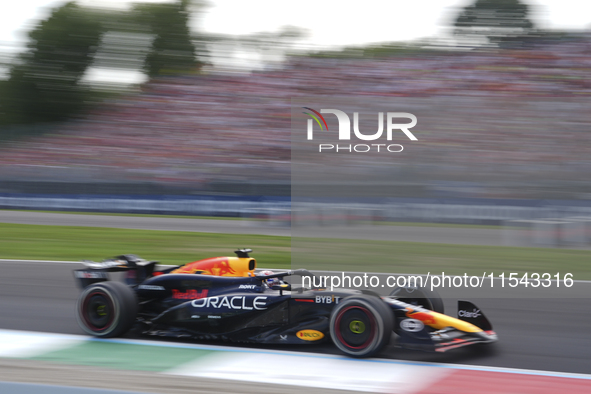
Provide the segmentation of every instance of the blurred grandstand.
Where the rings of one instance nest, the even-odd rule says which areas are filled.
[[[422,130],[422,142],[413,155],[397,158],[404,167],[393,179],[410,187],[399,190],[416,197],[453,197],[591,199],[591,189],[585,179],[591,171],[590,139],[588,111],[591,94],[591,35],[578,34],[555,40],[539,39],[530,43],[527,49],[493,49],[458,52],[425,50],[412,55],[366,58],[296,56],[289,58],[282,68],[248,74],[215,73],[157,78],[141,87],[141,91],[97,106],[82,119],[51,126],[51,132],[42,136],[8,143],[0,149],[0,176],[3,193],[52,192],[56,193],[163,194],[214,193],[218,194],[289,195],[290,171],[290,107],[292,98],[311,96],[400,97],[436,98],[433,102],[457,103],[459,110],[437,129]],[[494,115],[501,109],[511,115],[511,119],[500,119]],[[468,127],[468,119],[484,119],[477,127]],[[529,110],[518,104],[529,102]],[[539,119],[545,117],[546,128]]]

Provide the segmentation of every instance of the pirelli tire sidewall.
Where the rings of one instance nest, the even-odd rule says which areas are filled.
[[[96,337],[107,338],[121,336],[131,328],[135,322],[138,309],[137,298],[134,291],[128,286],[119,282],[109,282],[104,282],[96,283],[84,288],[77,301],[76,313],[77,321],[82,330],[88,334]],[[98,316],[97,311],[99,309],[104,316]]]
[[[370,357],[380,352],[389,342],[394,325],[394,318],[392,310],[378,297],[366,295],[347,297],[332,310],[329,327],[330,335],[333,342],[342,352],[352,357]]]

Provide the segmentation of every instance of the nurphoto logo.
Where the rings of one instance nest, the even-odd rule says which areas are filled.
[[[338,141],[350,141],[352,137],[351,132],[351,122],[349,116],[343,111],[336,109],[321,109],[320,112],[308,107],[301,107],[308,111],[302,112],[312,118],[307,120],[307,140],[314,140],[314,122],[318,125],[321,131],[329,131],[328,126],[323,114],[332,114],[336,116],[339,124],[338,131]],[[380,151],[396,153],[403,151],[403,146],[399,144],[374,143],[370,144],[333,144],[323,143],[318,146],[319,152],[354,152],[361,153],[373,151],[381,152]],[[386,112],[386,141],[392,141],[393,132],[401,131],[412,141],[418,140],[409,129],[417,125],[417,117],[411,113],[401,112]],[[353,133],[355,138],[364,141],[374,141],[380,139],[384,131],[384,112],[378,112],[378,129],[375,133],[369,134],[365,134],[360,131],[359,124],[359,113],[354,111],[353,122]],[[395,123],[394,119],[408,119],[411,123]]]

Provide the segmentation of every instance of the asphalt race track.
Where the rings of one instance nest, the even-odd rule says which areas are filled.
[[[453,350],[443,354],[403,350],[390,345],[380,357],[404,360],[489,366],[590,374],[589,351],[591,347],[591,308],[588,298],[564,299],[546,299],[524,298],[510,299],[491,298],[473,300],[488,316],[500,338],[497,344],[476,346]],[[34,263],[28,262],[0,261],[0,328],[71,334],[83,334],[75,319],[75,303],[79,292],[71,271],[82,265],[45,262]],[[336,354],[336,349],[328,343],[297,348],[291,347],[272,347],[273,349],[307,351]],[[446,311],[452,315],[455,310],[455,300],[446,300]],[[591,294],[591,283],[587,282],[579,285],[589,287],[587,294]]]

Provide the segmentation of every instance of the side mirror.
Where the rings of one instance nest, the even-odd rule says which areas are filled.
[[[281,284],[279,285],[272,285],[271,288],[272,290],[289,291],[291,290],[291,284]]]

